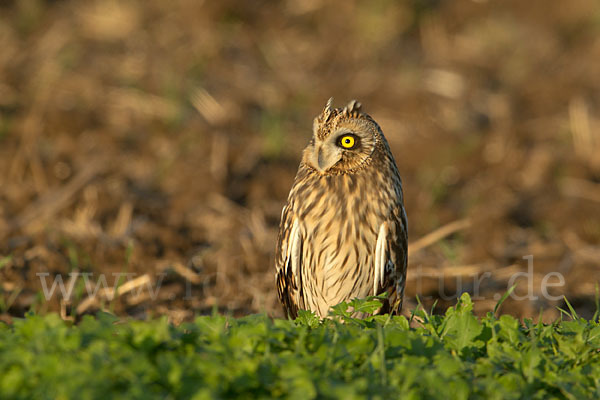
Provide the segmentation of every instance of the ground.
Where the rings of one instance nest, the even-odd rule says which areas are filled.
[[[332,95],[339,106],[356,97],[379,124],[388,138],[403,179],[411,245],[405,311],[417,306],[416,294],[428,308],[438,299],[439,309],[453,303],[462,291],[471,292],[478,315],[490,310],[513,282],[518,286],[502,310],[518,317],[556,318],[566,296],[581,315],[592,316],[600,271],[600,7],[595,0],[553,1],[332,1],[125,1],[11,0],[0,4],[0,319],[7,321],[28,311],[58,311],[66,319],[103,309],[138,318],[166,314],[175,323],[216,309],[240,315],[264,311],[273,316],[283,316],[276,299],[273,260],[279,216],[311,130],[312,121]],[[74,288],[69,299],[48,291],[60,276],[65,289]],[[108,285],[92,296],[104,277]]]

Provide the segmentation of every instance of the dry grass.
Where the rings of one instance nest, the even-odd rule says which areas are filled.
[[[407,307],[412,307],[417,293],[430,303],[459,286],[472,291],[466,280],[490,273],[480,286],[479,313],[490,309],[514,272],[526,271],[525,255],[535,256],[535,287],[549,271],[564,274],[566,285],[549,291],[567,295],[584,315],[592,309],[596,283],[600,280],[600,73],[600,10],[595,0],[558,1],[448,2],[423,1],[395,2],[322,1],[262,3],[225,1],[71,1],[14,0],[0,4],[0,315],[5,320],[31,309],[61,311],[66,318],[103,308],[135,317],[166,313],[177,321],[217,308],[237,314],[262,311],[281,316],[275,295],[272,261],[279,215],[310,132],[312,119],[331,95],[340,103],[357,97],[386,131],[404,180],[412,243]],[[132,273],[119,290],[109,288],[90,300],[78,282],[71,299],[43,299],[39,272],[66,275],[70,272],[106,274],[112,288],[112,273]],[[540,306],[548,310],[544,318],[554,317],[555,300],[510,301],[503,310],[519,316],[537,316]],[[134,289],[161,282],[156,298]],[[516,292],[525,293],[524,280]]]

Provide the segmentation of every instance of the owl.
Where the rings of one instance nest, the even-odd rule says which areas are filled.
[[[276,252],[276,281],[279,299],[288,317],[296,318],[300,309],[310,310],[322,318],[327,316],[331,307],[341,302],[387,292],[387,299],[377,313],[398,313],[401,309],[406,276],[407,256],[407,217],[404,208],[402,182],[392,153],[380,127],[370,116],[361,110],[361,104],[353,99],[345,108],[333,108],[331,98],[322,112],[314,119],[312,139],[303,152],[301,162],[286,204],[282,212]],[[365,318],[365,314],[355,312],[354,317]]]

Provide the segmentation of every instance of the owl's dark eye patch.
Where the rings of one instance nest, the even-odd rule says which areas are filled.
[[[337,142],[336,142],[338,146],[343,148],[344,149],[350,150],[354,149],[358,146],[360,142],[360,138],[357,136],[353,134],[349,133],[346,133],[341,135],[337,138]]]

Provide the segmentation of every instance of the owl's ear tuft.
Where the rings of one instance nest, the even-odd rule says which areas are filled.
[[[353,115],[358,114],[361,112],[361,107],[362,107],[361,103],[353,99],[348,104],[344,109],[344,113],[349,115]]]
[[[330,97],[327,102],[325,107],[322,113],[323,118],[323,122],[324,122],[328,121],[332,114],[332,111],[333,97]]]
[[[332,97],[330,97],[327,102],[324,110],[327,112],[329,112],[331,111],[334,98]]]

